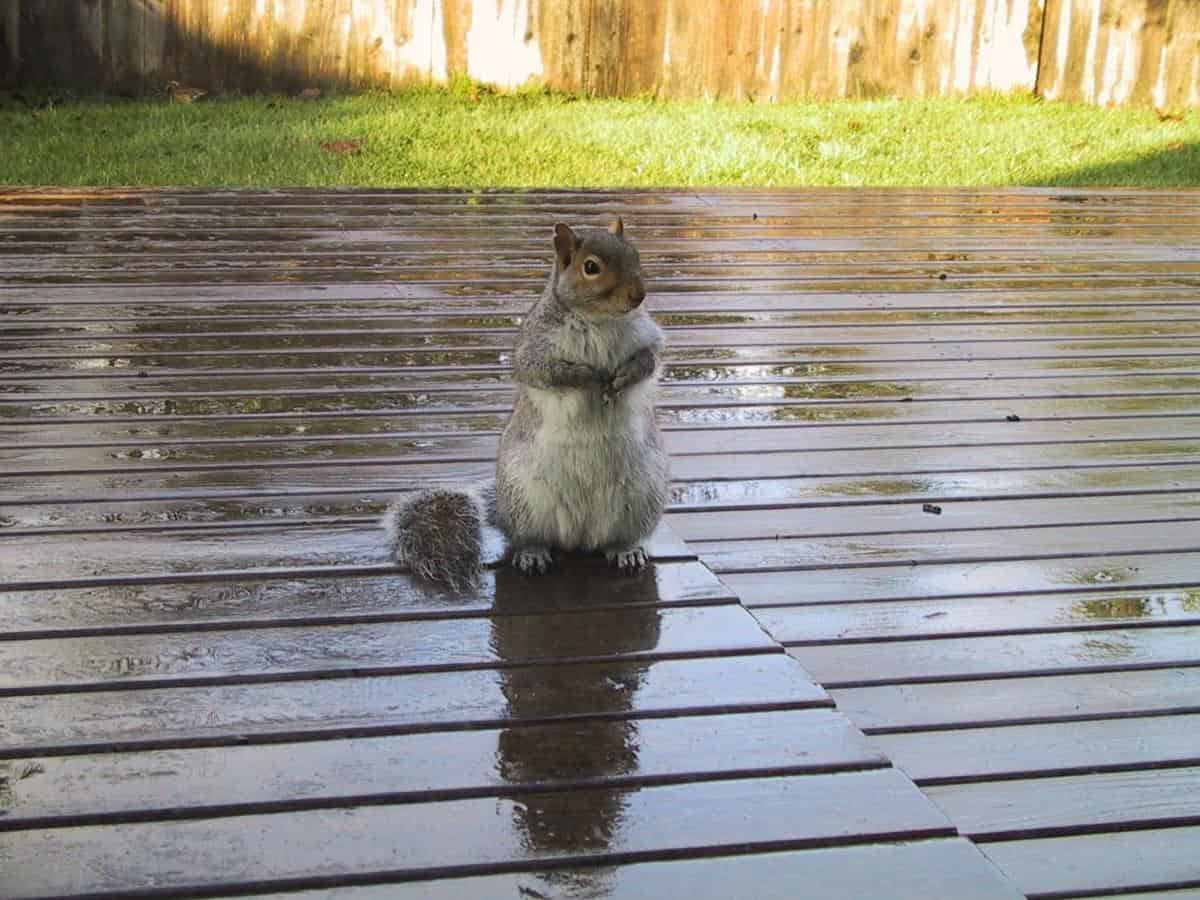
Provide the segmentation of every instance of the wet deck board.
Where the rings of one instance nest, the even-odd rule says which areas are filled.
[[[897,374],[910,375],[915,364],[930,365],[936,373],[952,362],[962,377],[1024,362],[1024,373],[1068,374],[1073,370],[1117,371],[1168,368],[1196,354],[1166,336],[1140,338],[1117,337],[1095,341],[1085,339],[1042,342],[1025,348],[1008,341],[891,342],[668,348],[665,353],[665,378],[672,379],[727,373],[730,367],[755,367],[764,376],[802,372],[875,376],[884,367],[896,367]],[[279,377],[310,373],[316,384],[332,375],[388,375],[400,381],[417,377],[470,379],[504,373],[505,348],[410,349],[394,350],[381,343],[358,341],[351,345],[283,350],[273,347],[185,352],[174,350],[122,355],[114,362],[107,356],[43,352],[7,359],[0,371],[10,392],[15,378],[35,389],[38,379],[127,380],[165,375],[190,375],[228,379],[262,372]]]
[[[1200,884],[1196,858],[1164,845],[1195,840],[1200,540],[1200,221],[1193,194],[1136,191],[586,192],[288,192],[16,192],[0,196],[0,356],[0,811],[0,866],[26,897],[144,890],[148,896],[284,891],[307,897],[558,895],[577,888],[616,897],[661,894],[790,896],[815,878],[858,898],[1134,893]],[[652,573],[624,581],[581,559],[534,587],[505,568],[490,570],[476,594],[455,599],[421,588],[389,562],[377,514],[396,492],[486,476],[508,406],[507,357],[516,327],[544,278],[549,222],[597,222],[624,214],[653,279],[652,306],[670,335],[661,414],[677,479]]]
[[[1039,560],[1032,559],[887,565],[858,568],[809,569],[800,574],[784,572],[754,572],[726,574],[722,579],[741,597],[753,595],[766,607],[819,603],[832,604],[882,601],[921,602],[932,599],[992,598],[1046,592],[1065,598],[1105,588],[1112,591],[1137,591],[1138,602],[1127,609],[1134,618],[1140,617],[1139,609],[1153,605],[1159,590],[1192,590],[1196,584],[1200,553],[1109,554],[1065,556]],[[1080,621],[1077,614],[1067,621]]]
[[[571,612],[709,605],[736,601],[736,597],[705,567],[694,561],[658,562],[648,577],[629,580],[615,597],[607,580],[577,577],[579,572],[550,572],[533,591],[505,567],[486,572],[476,593],[463,596],[445,595],[426,589],[401,573],[342,575],[331,577],[204,580],[166,580],[144,585],[123,583],[84,587],[53,586],[40,590],[9,589],[4,595],[6,627],[0,641],[38,636],[57,637],[198,630],[279,625],[301,626],[473,618],[553,612]]]
[[[902,400],[824,401],[758,405],[726,404],[660,408],[660,421],[667,430],[767,428],[808,423],[850,425],[1010,422],[1013,415],[1024,422],[1068,417],[1077,420],[1159,417],[1194,417],[1200,413],[1200,404],[1194,395],[1162,392],[1151,395],[1084,396],[1071,398],[1033,397],[907,402]],[[502,427],[508,409],[499,403],[468,413],[447,408],[398,409],[392,406],[347,410],[331,398],[324,409],[296,411],[286,402],[263,397],[254,411],[202,412],[170,403],[101,408],[89,415],[60,410],[55,414],[21,416],[4,420],[4,425],[51,437],[59,425],[93,424],[99,434],[200,434],[217,427],[229,434],[278,430],[291,434],[308,434],[318,429],[335,433],[403,431],[413,434],[423,434],[497,431]],[[24,411],[37,412],[36,404]]]
[[[691,408],[702,398],[717,407],[763,405],[787,400],[871,402],[899,398],[901,402],[944,401],[974,393],[998,398],[1042,399],[1059,396],[1136,396],[1160,394],[1167,390],[1185,395],[1195,394],[1200,383],[1196,365],[1176,371],[1076,372],[1003,377],[985,372],[964,378],[935,378],[922,381],[903,374],[884,381],[848,378],[755,377],[753,373],[709,371],[710,377],[699,371],[699,380],[682,378],[668,382],[660,392],[666,408]],[[255,397],[267,388],[297,408],[322,409],[330,396],[353,390],[366,408],[372,399],[404,409],[424,404],[432,410],[451,405],[468,411],[476,403],[486,408],[496,402],[511,401],[511,391],[500,372],[472,380],[439,378],[439,374],[424,374],[427,384],[393,376],[364,378],[350,377],[283,380],[266,375],[257,389],[253,379],[223,380],[195,378],[172,381],[147,376],[124,380],[108,379],[100,391],[83,381],[50,381],[42,379],[20,386],[20,397],[8,391],[2,413],[11,418],[29,418],[35,410],[44,416],[59,407],[77,413],[86,409],[106,410],[111,407],[87,404],[146,404],[152,406],[188,399],[199,408],[219,409]]]
[[[326,311],[316,309],[302,315],[271,311],[231,313],[150,307],[135,318],[123,307],[84,307],[89,316],[68,318],[61,309],[55,317],[45,318],[40,310],[0,327],[0,341],[15,349],[20,338],[35,338],[48,344],[61,341],[72,345],[79,338],[132,341],[228,336],[232,339],[257,338],[276,332],[295,338],[319,338],[335,332],[352,340],[424,331],[432,334],[507,333],[518,327],[529,297],[518,297],[503,306],[484,313],[444,312],[436,315],[394,314],[342,304]],[[702,334],[708,329],[722,329],[718,335],[733,327],[783,328],[802,327],[840,332],[843,328],[870,325],[894,327],[902,337],[919,324],[934,329],[967,324],[1027,325],[1063,320],[1078,324],[1123,323],[1194,323],[1200,316],[1200,306],[1178,300],[1128,305],[1077,302],[1070,305],[971,307],[946,306],[931,308],[886,306],[823,310],[810,306],[793,310],[747,308],[743,299],[743,308],[731,311],[679,310],[661,310],[655,315],[669,334],[692,327]]]
[[[685,896],[702,900],[726,900],[753,885],[755,896],[764,900],[791,900],[817,883],[832,896],[862,898],[885,896],[890,900],[924,900],[943,890],[946,896],[1012,900],[1021,896],[995,869],[981,866],[971,847],[963,839],[936,839],[916,842],[767,853],[750,856],[631,864],[619,867],[568,868],[557,872],[490,875],[408,883],[394,881],[377,886],[332,889],[268,895],[274,900],[392,900],[396,898],[419,898],[423,900],[452,900],[462,897],[552,897],[562,892],[592,893],[620,900],[635,898]],[[879,872],[888,872],[886,887],[881,889]]]
[[[1139,717],[1134,728],[1120,719],[1112,718],[1021,726],[1016,725],[873,735],[875,744],[920,785],[966,783],[987,778],[1046,777],[1056,775],[1085,775],[1105,770],[1136,771],[1200,764],[1200,750],[1195,741],[1195,730],[1200,724],[1197,715]],[[1097,748],[1103,748],[1102,762]]]
[[[839,347],[856,348],[864,343],[931,344],[935,339],[955,342],[1026,343],[1034,346],[1069,341],[1078,342],[1080,349],[1100,349],[1104,341],[1152,342],[1170,334],[1190,339],[1200,335],[1200,321],[1171,319],[1127,322],[1072,322],[1068,316],[1025,324],[999,322],[933,326],[923,323],[897,326],[844,324],[826,327],[790,327],[718,326],[665,329],[677,352],[710,359],[726,347],[791,347],[797,354],[810,357],[805,348],[825,346],[825,352],[835,356]],[[491,329],[342,329],[289,333],[235,331],[199,334],[102,335],[89,338],[62,335],[61,339],[11,336],[1,342],[17,361],[25,359],[91,360],[104,356],[133,360],[142,357],[165,359],[207,353],[223,356],[241,353],[259,354],[268,339],[275,355],[321,351],[342,355],[372,348],[418,351],[425,355],[462,351],[508,351],[515,340],[515,327]]]
[[[271,463],[314,455],[358,458],[385,455],[401,461],[410,456],[416,461],[468,461],[494,458],[499,436],[495,432],[429,434],[407,431],[336,432],[336,427],[293,432],[265,429],[265,434],[194,435],[180,434],[164,426],[157,435],[139,434],[135,425],[122,435],[119,430],[79,424],[44,427],[0,425],[0,458],[17,470],[75,470],[102,467],[113,469],[182,465]],[[670,429],[664,435],[668,448],[682,465],[690,458],[738,450],[772,454],[792,452],[801,442],[811,455],[826,451],[902,450],[988,448],[1009,448],[1012,453],[1023,447],[1099,445],[1098,450],[1118,448],[1128,443],[1200,439],[1200,416],[1152,416],[1078,420],[913,423],[840,426],[836,424],[707,431],[704,450],[699,452],[692,441],[694,429]]]
[[[16,898],[153,889],[158,896],[174,896],[198,884],[227,890],[271,882],[303,886],[304,881],[338,882],[362,875],[402,879],[584,862],[599,856],[629,863],[688,850],[713,853],[725,850],[780,850],[835,844],[953,836],[951,825],[909,781],[892,769],[869,772],[743,779],[645,787],[580,788],[570,792],[520,793],[511,796],[309,810],[192,820],[30,830],[4,834],[5,878],[17,886]],[[843,814],[847,804],[861,810],[853,819]],[[69,865],[46,866],[47,859],[71,860]],[[113,854],[121,854],[122,865],[112,866]],[[132,845],[142,852],[124,853]]]
[[[386,536],[374,523],[361,524],[331,524],[318,528],[273,527],[167,532],[152,536],[145,533],[30,536],[12,539],[11,550],[0,563],[0,578],[25,589],[60,582],[63,586],[128,578],[133,581],[185,573],[194,578],[207,573],[250,573],[263,570],[335,571],[348,568],[388,572]],[[794,573],[856,566],[856,560],[868,559],[873,566],[974,564],[1022,560],[1052,560],[1094,554],[1114,554],[1119,550],[1149,556],[1200,552],[1200,537],[1191,530],[1200,528],[1200,518],[1195,515],[1195,495],[1183,494],[1178,520],[1152,515],[1145,521],[1178,523],[1174,534],[1149,533],[1131,540],[1129,523],[1054,526],[1054,545],[1050,548],[1041,527],[1017,527],[937,532],[940,541],[933,547],[925,539],[927,531],[861,533],[849,547],[843,534],[781,539],[766,548],[756,541],[713,544],[704,559],[717,574],[763,571]],[[671,548],[663,547],[666,560]]]
[[[500,627],[484,619],[462,618],[377,624],[332,624],[211,631],[185,635],[149,634],[3,641],[0,645],[0,696],[118,689],[129,685],[166,687],[178,684],[254,683],[271,680],[403,674],[549,662],[575,658],[641,660],[775,651],[777,647],[739,606],[725,605],[653,611],[646,615],[640,649],[629,637],[631,610],[543,613],[532,616],[507,616]]]
[[[467,731],[449,736],[442,732],[310,742],[49,757],[38,760],[43,772],[18,781],[10,770],[13,809],[0,820],[0,829],[9,830],[135,820],[194,818],[366,803],[394,803],[511,794],[525,787],[562,788],[619,782],[631,786],[703,780],[731,773],[769,775],[863,770],[887,767],[884,757],[843,717],[829,710],[817,709],[627,721],[583,721]],[[633,763],[629,740],[637,737],[636,769],[624,774],[618,764],[596,763],[593,745]],[[776,739],[788,732],[807,735],[803,754]],[[497,768],[498,747],[506,764]],[[104,783],[102,793],[90,789]],[[8,767],[19,773],[21,763]]]
[[[334,291],[332,296],[305,295],[299,290],[291,302],[265,295],[257,299],[243,295],[239,302],[188,294],[140,299],[135,294],[120,301],[86,293],[60,295],[53,306],[22,306],[19,318],[0,324],[0,334],[55,334],[75,330],[86,334],[124,332],[146,335],[157,331],[258,330],[275,322],[289,330],[329,327],[366,329],[369,323],[388,323],[398,328],[418,322],[434,321],[469,326],[490,323],[511,328],[528,309],[529,295],[517,292],[478,298],[461,297],[440,299],[436,318],[425,300],[400,298],[385,288],[372,297]],[[1194,292],[1187,287],[1149,289],[1132,296],[1126,291],[1109,287],[1091,291],[925,291],[898,298],[892,293],[833,294],[776,296],[770,292],[677,292],[660,297],[655,314],[669,326],[736,324],[752,321],[775,323],[805,321],[820,325],[853,321],[903,324],[1067,318],[1083,320],[1133,317],[1194,318],[1198,312]]]
[[[913,599],[900,603],[891,601],[843,603],[818,602],[804,605],[767,606],[756,608],[756,616],[776,639],[788,645],[825,644],[835,640],[844,644],[946,637],[980,637],[989,635],[1093,631],[1101,641],[1108,630],[1176,624],[1200,624],[1200,610],[1194,601],[1199,584],[1157,590],[1151,597],[1118,587],[1106,593],[1093,591],[997,596],[965,596]]]
[[[1182,459],[1193,462],[1200,443],[1200,426],[1185,418],[1100,422],[1088,429],[1090,435],[1109,434],[1056,442],[1049,436],[1021,444],[1010,431],[1010,441],[956,446],[909,444],[880,448],[836,446],[825,449],[815,446],[801,453],[772,448],[773,443],[798,435],[763,435],[746,443],[763,445],[755,459],[728,459],[721,480],[743,480],[855,473],[924,472],[943,474],[959,471],[1076,467]],[[297,436],[290,440],[211,444],[158,442],[129,446],[116,443],[76,447],[23,448],[9,444],[0,446],[0,459],[7,463],[6,480],[53,472],[77,474],[134,474],[141,471],[225,472],[230,470],[336,466],[352,461],[355,465],[416,467],[413,472],[432,471],[432,460],[447,463],[486,463],[495,458],[498,441],[493,436],[451,436],[420,440],[348,435],[338,439]],[[676,456],[674,475],[679,482],[711,480],[715,453],[686,452]],[[919,440],[934,428],[917,426],[912,434],[875,428],[834,436],[844,443],[875,436]],[[670,432],[667,444],[694,449],[691,433]],[[986,447],[986,464],[981,466],[980,447]],[[983,427],[981,437],[991,436]]]
[[[1117,672],[1140,668],[1161,668],[1194,664],[1193,654],[1200,636],[1200,627],[1177,625],[1173,627],[1070,632],[854,643],[843,646],[805,645],[794,647],[790,652],[822,683],[831,688],[872,686],[886,684],[995,678],[1010,675],[1031,675],[1101,671]]]
[[[1098,719],[1136,719],[1141,716],[1188,715],[1200,712],[1200,668],[1167,666],[1111,672],[1089,672],[944,682],[887,685],[836,690],[832,692],[837,705],[869,734],[924,730],[946,730],[1030,723],[1071,722]],[[1133,735],[1138,734],[1138,721],[1124,723]],[[1104,757],[1097,752],[1096,764],[1103,764]]]
[[[162,533],[158,535],[111,536],[97,533],[81,536],[36,536],[12,541],[12,551],[0,559],[0,577],[14,589],[108,583],[239,578],[246,575],[269,574],[273,576],[389,573],[400,571],[389,557],[386,534],[376,519],[363,524],[331,525],[317,530],[262,527],[217,533]],[[695,557],[664,523],[644,543],[646,552],[663,561],[687,560]],[[482,554],[487,565],[498,565],[505,546],[498,531],[486,529]],[[596,575],[596,567],[590,567],[589,574]]]
[[[1152,896],[1172,900],[1169,889],[1197,887],[1195,850],[1200,839],[1200,828],[1191,826],[993,843],[984,845],[985,852],[1030,898],[1049,897],[1069,892],[1072,897],[1085,896],[1083,892],[1110,892],[1114,889],[1150,891]]]
[[[53,474],[28,477],[16,476],[6,483],[12,503],[4,509],[3,527],[15,535],[86,530],[115,533],[147,524],[158,524],[164,532],[329,527],[358,528],[365,543],[379,542],[381,536],[368,533],[389,500],[412,489],[454,483],[486,473],[486,463],[449,464],[432,468],[369,466],[352,468],[322,467],[314,473],[303,463],[295,468],[225,472],[217,485],[192,473],[150,472],[135,476],[72,476]],[[1092,508],[1100,515],[1105,499],[1110,503],[1108,521],[1137,520],[1137,503],[1150,503],[1153,495],[1176,494],[1185,498],[1200,490],[1200,466],[1179,464],[1060,467],[1042,470],[870,473],[811,478],[699,482],[677,485],[669,510],[671,523],[681,513],[731,513],[730,538],[752,538],[759,534],[735,530],[753,514],[827,516],[847,506],[884,518],[908,516],[920,529],[937,523],[926,521],[925,502],[941,506],[945,515],[973,515],[968,503],[989,502],[1001,515],[1006,501],[1094,500]],[[96,493],[84,493],[79,486],[90,485]],[[841,533],[841,527],[830,527],[824,533]],[[789,507],[801,512],[775,513]],[[784,528],[766,533],[787,535]]]
[[[926,786],[925,791],[964,834],[979,842],[1003,840],[1015,837],[1041,837],[1101,830],[1200,824],[1200,771],[1195,766],[1014,780],[995,783]]]
[[[1089,555],[1108,555],[1122,551],[1145,554],[1194,552],[1200,549],[1200,533],[1194,533],[1188,523],[1195,520],[1181,514],[1177,529],[1132,529],[1123,524],[1105,525],[1062,525],[1054,529],[1053,544],[1038,529],[1016,528],[940,532],[935,544],[923,533],[865,533],[851,543],[841,535],[829,538],[779,539],[768,543],[752,540],[721,542],[708,547],[704,559],[716,573],[776,571],[782,574],[841,567],[935,564],[1051,559]]]
[[[665,414],[674,411],[681,420],[690,409],[729,410],[738,415],[752,415],[756,409],[784,406],[790,401],[817,409],[828,406],[841,410],[869,404],[883,408],[874,412],[883,416],[890,403],[925,403],[953,414],[957,400],[969,404],[984,401],[1018,403],[1064,399],[1126,400],[1131,406],[1165,394],[1200,406],[1200,376],[1192,374],[1138,374],[1126,376],[1081,376],[1062,379],[977,379],[965,382],[934,381],[919,385],[874,382],[794,385],[764,384],[742,386],[665,386],[660,393]],[[121,417],[141,411],[167,416],[174,411],[191,416],[252,416],[258,413],[324,413],[351,411],[343,388],[281,390],[264,404],[261,393],[246,389],[236,391],[140,393],[123,391],[121,382],[108,384],[102,396],[93,392],[0,401],[0,415],[18,425],[30,419],[61,415],[69,420],[86,415]],[[426,391],[405,386],[370,386],[355,389],[356,407],[368,412],[462,414],[495,412],[497,407],[512,408],[510,390],[466,386]]]
[[[0,735],[0,754],[14,758],[87,752],[343,738],[377,734],[446,731],[572,718],[623,719],[831,706],[827,693],[809,682],[801,667],[782,653],[674,660],[570,662],[400,675],[381,675],[154,689],[0,697],[0,713],[6,724]]]

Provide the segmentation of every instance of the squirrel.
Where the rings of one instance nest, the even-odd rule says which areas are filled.
[[[655,530],[665,508],[669,485],[669,461],[655,415],[655,398],[664,334],[642,305],[647,292],[638,254],[618,217],[607,229],[573,229],[562,223],[554,225],[554,263],[542,295],[523,320],[513,355],[513,376],[517,389],[514,406],[500,440],[495,480],[479,489],[432,489],[392,505],[383,519],[395,557],[418,576],[459,589],[475,584],[482,570],[483,526],[492,524],[503,533],[511,550],[511,564],[525,574],[543,574],[552,568],[552,550],[604,552],[609,562],[627,575],[640,571],[647,564],[643,541]]]

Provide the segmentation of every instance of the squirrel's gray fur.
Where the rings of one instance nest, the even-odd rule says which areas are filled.
[[[621,571],[638,571],[646,561],[641,543],[653,532],[665,508],[669,483],[668,459],[655,416],[654,400],[664,335],[643,307],[645,288],[639,257],[618,219],[607,229],[574,231],[562,223],[554,227],[555,264],[541,297],[524,319],[513,355],[513,373],[518,395],[500,442],[495,483],[481,491],[437,489],[391,506],[385,519],[397,558],[422,577],[461,589],[475,580],[482,569],[482,524],[494,524],[507,537],[514,566],[531,575],[549,570],[552,549],[602,551]]]
[[[420,577],[446,584],[453,589],[462,590],[471,586],[481,571],[482,527],[489,519],[486,503],[480,494],[467,490],[433,489],[389,506],[383,520],[396,560]]]

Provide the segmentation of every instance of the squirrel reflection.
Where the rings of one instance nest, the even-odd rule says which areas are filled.
[[[653,650],[659,643],[660,625],[657,584],[653,564],[636,577],[616,578],[598,566],[593,576],[581,561],[535,581],[506,567],[496,571],[492,640],[499,659],[511,662],[534,659],[624,656]],[[564,726],[513,725],[499,734],[496,766],[499,776],[516,785],[599,779],[636,774],[638,770],[638,728],[636,722],[624,717],[577,722]],[[612,659],[605,662],[522,666],[499,671],[510,718],[517,722],[565,716],[621,715],[630,713],[649,664]],[[516,807],[514,822],[530,856],[599,852],[610,846],[619,831],[624,805],[623,793],[603,788],[524,794]],[[542,875],[547,883],[573,882],[572,896],[582,887],[577,872]],[[599,868],[587,880],[603,878]]]

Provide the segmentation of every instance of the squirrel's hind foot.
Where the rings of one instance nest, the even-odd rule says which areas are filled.
[[[512,565],[526,575],[541,575],[547,573],[552,567],[552,554],[548,548],[540,545],[535,545],[517,549],[513,554]]]
[[[647,563],[647,555],[641,546],[628,549],[606,551],[606,558],[609,564],[619,569],[622,574],[631,575],[636,574],[644,569]]]

